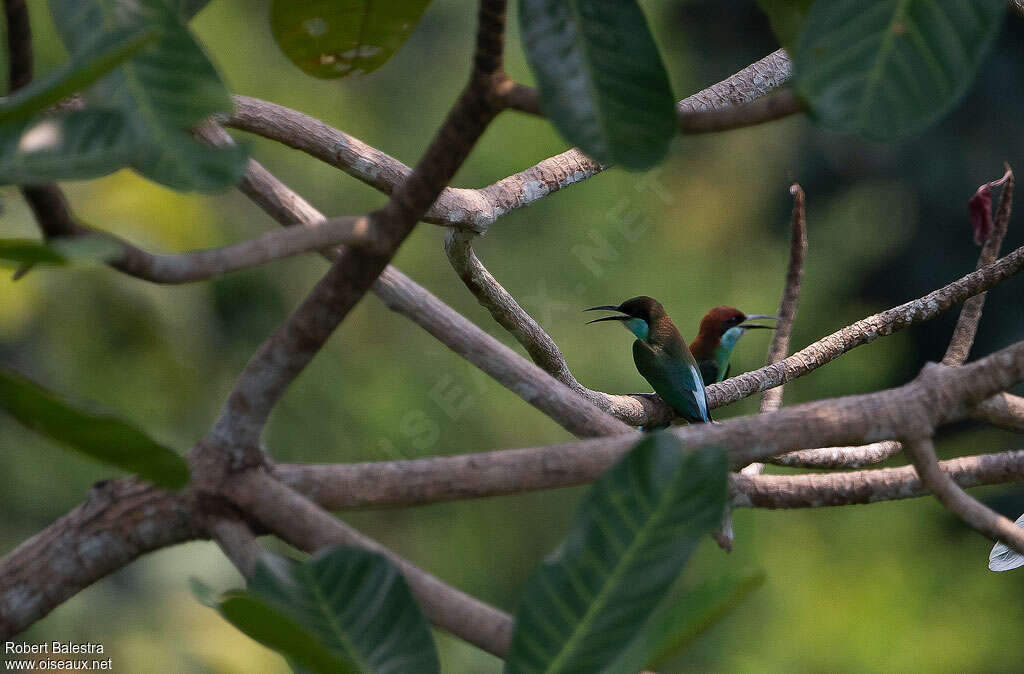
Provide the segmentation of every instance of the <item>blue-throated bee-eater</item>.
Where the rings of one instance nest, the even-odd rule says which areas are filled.
[[[619,321],[636,336],[633,346],[634,361],[638,370],[663,400],[680,416],[692,423],[711,422],[711,417],[705,393],[704,382],[695,360],[682,336],[659,302],[648,296],[640,296],[625,301],[617,306],[606,305],[589,308],[585,311],[600,310],[619,311],[622,315],[604,317],[588,322]]]
[[[712,309],[702,318],[697,336],[689,345],[690,352],[697,362],[705,384],[709,385],[721,381],[727,377],[730,369],[729,361],[733,350],[740,337],[749,329],[774,329],[774,326],[755,324],[745,322],[754,319],[778,319],[774,316],[759,314],[748,315],[733,307],[720,306]]]

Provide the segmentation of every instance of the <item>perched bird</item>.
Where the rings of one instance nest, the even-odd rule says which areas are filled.
[[[732,307],[720,306],[712,309],[702,318],[697,336],[689,345],[690,352],[696,360],[705,384],[709,385],[721,381],[727,377],[730,367],[729,362],[732,351],[740,337],[749,329],[775,329],[775,326],[746,323],[750,319],[778,319],[774,316],[758,314],[748,315]]]
[[[638,370],[663,400],[680,416],[692,423],[709,422],[711,418],[703,381],[696,362],[680,333],[659,302],[650,297],[640,296],[628,300],[617,306],[604,305],[590,308],[585,311],[600,310],[619,311],[622,315],[606,317],[587,322],[619,321],[638,338],[633,344],[634,361]]]

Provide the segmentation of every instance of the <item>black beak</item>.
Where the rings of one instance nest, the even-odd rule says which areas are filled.
[[[604,321],[622,321],[629,320],[631,317],[627,315],[622,315],[618,316],[609,316],[586,322],[589,324]],[[585,309],[583,311],[607,310],[608,311],[619,311],[618,306],[606,305],[601,305]]]
[[[778,316],[770,315],[755,314],[753,315],[747,315],[745,319],[763,319],[780,320]]]
[[[777,326],[773,326],[756,324],[742,324],[737,327],[745,329],[776,329]]]
[[[592,320],[586,323],[589,324],[605,321],[624,321],[629,320],[633,317],[626,315],[620,316],[610,316]]]

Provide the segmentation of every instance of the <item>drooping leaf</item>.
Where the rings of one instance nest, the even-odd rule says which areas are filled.
[[[721,451],[709,449],[686,453],[671,433],[655,433],[645,438],[591,488],[576,515],[568,536],[558,551],[535,570],[528,583],[517,613],[516,626],[506,665],[506,672],[598,672],[620,655],[671,586],[703,536],[720,522],[725,502],[728,461]]]
[[[939,118],[962,96],[999,29],[1006,9],[1002,0],[877,0],[867,3],[856,0],[816,0],[804,22],[795,50],[794,71],[797,89],[809,104],[812,114],[828,125],[883,140],[913,134]]]
[[[334,655],[306,629],[263,600],[246,591],[231,591],[218,596],[207,586],[193,577],[190,581],[193,593],[201,603],[216,610],[235,627],[251,638],[283,655],[290,663],[294,663],[296,670],[315,672],[319,674],[341,674],[356,673],[360,670],[352,669],[349,662]]]
[[[674,100],[665,68],[643,13],[634,0],[520,0],[519,9],[523,46],[530,66],[536,77],[542,109],[566,139],[603,164],[616,164],[628,169],[641,170],[657,164],[665,155],[676,128]]]
[[[758,0],[758,4],[762,11],[768,16],[772,29],[780,44],[791,55],[802,25],[814,0]]]
[[[164,0],[165,3],[176,13],[183,23],[187,23],[209,3],[209,0]]]
[[[1024,556],[1009,547],[1004,543],[998,541],[994,546],[990,553],[988,566],[990,570],[998,572],[1006,571],[1018,568],[1024,565]],[[1024,529],[1024,513],[1015,521],[1015,525]]]
[[[270,21],[273,37],[286,56],[306,73],[318,78],[335,78],[372,72],[385,63],[401,46],[415,28],[430,0],[394,0],[384,3],[367,0],[273,0],[271,4]]]
[[[336,547],[319,552],[302,563],[267,553],[258,560],[247,591],[230,592],[217,599],[201,581],[192,579],[193,592],[202,603],[217,609],[233,624],[251,637],[282,654],[289,662],[317,672],[342,672],[396,674],[411,672],[430,674],[440,670],[435,646],[426,621],[399,571],[383,556],[357,548]]]
[[[609,673],[633,674],[640,670],[660,670],[669,661],[685,649],[697,637],[727,615],[764,582],[764,572],[759,571],[740,574],[728,574],[710,581],[702,579],[699,584],[665,600],[640,630],[629,646],[615,662],[604,670]]]
[[[32,185],[71,180],[82,180],[106,175],[129,164],[136,157],[136,147],[126,126],[124,117],[118,110],[98,109],[83,109],[58,112],[0,126],[0,185]]]
[[[90,87],[85,94],[88,101],[97,105],[116,107],[124,113],[136,150],[133,166],[146,177],[176,189],[210,191],[232,186],[245,168],[245,151],[238,148],[213,148],[198,143],[186,131],[213,114],[228,112],[232,107],[231,99],[218,74],[189,30],[182,24],[176,11],[161,0],[51,0],[51,9],[61,37],[72,56],[84,48],[89,36],[99,30],[110,31],[121,28],[156,27],[160,38]]]
[[[184,459],[172,450],[156,442],[139,429],[113,416],[78,409],[35,383],[0,367],[0,407],[25,426],[56,442],[106,464],[137,474],[155,484],[171,488],[179,488],[188,481],[188,469]]]
[[[97,33],[90,38],[78,53],[63,65],[46,76],[33,81],[27,86],[0,100],[0,125],[27,119],[64,98],[83,89],[111,71],[157,38],[156,29],[147,25],[116,29],[108,33]]]
[[[8,263],[4,266],[20,266],[24,264],[39,264],[61,266],[68,264],[67,258],[50,248],[47,244],[36,240],[20,239],[0,239],[0,264]]]

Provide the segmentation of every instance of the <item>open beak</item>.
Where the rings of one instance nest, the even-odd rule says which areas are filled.
[[[764,325],[747,323],[743,323],[739,327],[746,329],[776,329],[777,326]],[[756,319],[762,319],[779,320],[779,316],[758,314],[754,314],[752,315],[747,315],[746,320]]]
[[[630,316],[626,315],[621,315],[619,316],[610,316],[588,321],[587,324],[605,321],[625,321],[630,319]],[[617,306],[607,305],[602,305],[584,309],[584,311],[591,311],[600,310],[615,311],[619,310]]]

